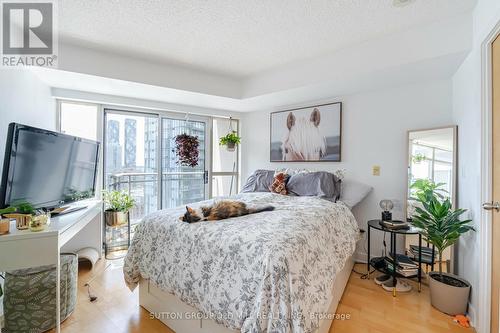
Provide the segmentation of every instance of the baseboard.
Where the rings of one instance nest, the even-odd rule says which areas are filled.
[[[353,256],[355,263],[367,263],[367,253],[363,251],[364,252],[358,251],[356,251]]]
[[[476,327],[476,311],[474,306],[469,302],[468,305],[468,312],[467,314],[469,318],[471,326]]]

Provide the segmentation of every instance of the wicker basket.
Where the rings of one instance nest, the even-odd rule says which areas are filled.
[[[6,272],[3,304],[5,319],[5,326],[1,332],[16,333],[26,332],[33,333],[43,332],[55,327],[56,307],[55,297],[56,291],[56,270],[54,265]],[[77,295],[77,283],[78,263],[77,254],[61,254],[60,287],[60,293],[61,299],[60,316],[62,321],[69,317],[74,310],[76,305]]]

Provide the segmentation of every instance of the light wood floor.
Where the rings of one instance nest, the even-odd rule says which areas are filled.
[[[357,274],[352,273],[337,312],[350,315],[350,320],[334,321],[329,333],[386,333],[397,332],[414,333],[449,332],[474,333],[474,329],[465,329],[452,322],[450,317],[437,311],[430,305],[428,289],[425,285],[421,294],[415,291],[405,294],[400,294],[394,299],[390,293],[385,291],[371,280],[361,280]],[[127,332],[169,333],[173,332],[159,321],[149,317],[149,313],[138,305],[138,295],[137,290],[131,293],[124,284],[120,261],[105,262],[103,259],[91,272],[87,266],[80,267],[79,276],[79,291],[77,309],[62,325],[62,332],[67,333],[100,333],[105,332],[116,333]],[[96,275],[98,276],[91,282],[92,291],[99,299],[93,303],[88,300],[87,289],[83,284]],[[356,265],[357,270],[362,271],[366,266]]]

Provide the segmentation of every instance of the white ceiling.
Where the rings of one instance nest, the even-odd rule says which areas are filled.
[[[436,147],[448,150],[453,150],[454,146],[454,128],[442,128],[440,129],[435,129],[418,131],[414,131],[409,134],[410,140],[418,142],[418,143],[434,147]]]
[[[477,0],[417,0],[408,6],[394,7],[391,0],[181,0],[73,0],[59,2],[59,33],[62,42],[154,61],[240,78],[244,78],[299,61],[311,59],[369,40],[435,21],[450,18],[472,10]]]

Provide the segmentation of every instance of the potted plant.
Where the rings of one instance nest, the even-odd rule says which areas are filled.
[[[218,140],[220,145],[224,145],[226,146],[228,151],[234,151],[236,147],[236,145],[240,143],[241,142],[241,138],[236,134],[236,131],[231,131],[226,135],[222,137]]]
[[[442,195],[445,191],[439,188],[444,184],[436,184],[427,180],[419,180],[413,184],[415,199],[422,207],[415,207],[415,213],[412,217],[412,222],[416,227],[420,228],[423,239],[431,244],[436,248],[438,255],[438,272],[429,272],[429,281],[431,300],[431,304],[439,310],[450,315],[465,314],[467,307],[471,286],[469,282],[453,274],[447,273],[443,273],[441,265],[443,253],[445,249],[456,243],[461,235],[475,229],[470,224],[473,220],[461,220],[460,216],[467,211],[464,209],[453,209],[449,197]]]
[[[135,201],[130,195],[123,191],[108,191],[104,190],[102,193],[104,202],[106,206],[105,215],[105,221],[108,226],[117,226],[122,225],[128,223],[129,219],[129,211],[135,206]]]
[[[9,213],[4,213],[3,215],[8,218],[16,219],[16,228],[19,230],[24,230],[29,228],[29,224],[33,215],[35,211],[34,207],[28,202],[19,202],[12,205],[11,209],[14,210]]]
[[[418,153],[414,155],[413,154],[412,159],[413,163],[418,164],[427,159],[426,156],[420,153]]]

